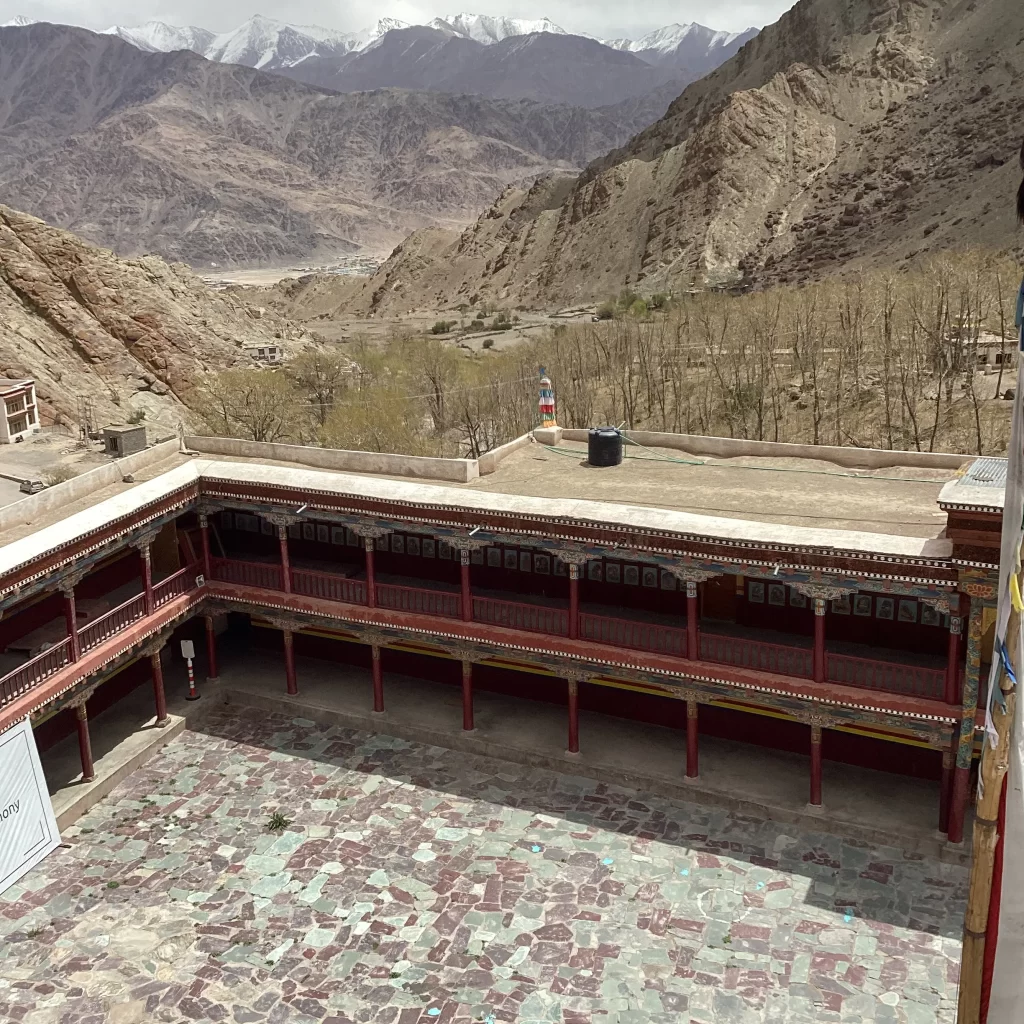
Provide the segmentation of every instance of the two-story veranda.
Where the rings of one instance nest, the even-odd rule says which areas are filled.
[[[0,685],[0,730],[31,714],[42,749],[76,731],[84,780],[94,774],[89,719],[151,681],[156,722],[167,720],[163,678],[172,635],[205,630],[207,676],[218,677],[218,659],[243,657],[243,648],[278,648],[284,693],[301,694],[297,654],[365,670],[366,698],[379,713],[386,707],[388,672],[461,686],[463,729],[474,729],[474,697],[485,691],[564,706],[566,748],[581,749],[580,708],[679,728],[679,775],[699,779],[702,734],[806,752],[810,805],[822,803],[822,758],[936,780],[936,824],[954,843],[962,841],[985,639],[993,605],[1004,464],[998,461],[661,437],[616,468],[590,468],[577,435],[567,432],[555,446],[524,438],[476,462],[380,456],[190,438],[188,453],[156,448],[135,479],[60,503],[55,488],[0,513],[0,647],[6,660]]]

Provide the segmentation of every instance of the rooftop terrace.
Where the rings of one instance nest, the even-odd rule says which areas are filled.
[[[567,431],[558,445],[544,444],[528,435],[476,460],[436,459],[253,443],[231,439],[188,437],[186,453],[172,440],[0,509],[0,548],[8,547],[2,562],[10,568],[33,555],[111,521],[200,475],[438,507],[597,522],[623,528],[771,544],[929,558],[947,558],[952,548],[944,536],[946,517],[939,494],[981,497],[996,510],[1003,491],[986,478],[998,475],[1000,460],[978,460],[987,467],[983,488],[964,475],[975,460],[965,456],[769,444],[717,438],[633,434],[640,444],[629,446],[621,466],[599,469],[587,465],[584,431]]]

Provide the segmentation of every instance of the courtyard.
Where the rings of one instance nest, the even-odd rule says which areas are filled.
[[[0,899],[0,1019],[37,1024],[131,1024],[152,1021],[308,1022],[626,1024],[807,1024],[811,1022],[945,1024],[953,1020],[968,868],[920,855],[780,825],[715,807],[655,798],[606,783],[268,712],[218,706],[158,753],[64,833],[64,845]],[[267,827],[273,814],[288,822],[275,832]]]

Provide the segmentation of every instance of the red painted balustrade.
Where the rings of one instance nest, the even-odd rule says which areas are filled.
[[[700,651],[702,660],[800,678],[813,678],[813,652],[809,649],[778,645],[736,636],[702,633],[700,637]]]
[[[146,613],[145,595],[139,594],[78,630],[81,650],[85,652],[97,646],[135,622],[145,617]]]
[[[67,665],[71,662],[71,643],[69,637],[52,646],[12,672],[0,679],[0,707],[6,705]]]
[[[332,574],[293,568],[291,575],[293,593],[308,597],[351,604],[366,604],[366,586],[364,582]]]
[[[828,681],[861,688],[943,700],[944,670],[829,653],[827,657]],[[744,637],[701,632],[699,660],[803,679],[813,679],[813,651],[809,648],[781,645]],[[690,657],[685,628],[582,612],[579,617],[579,637],[602,644],[684,658]],[[476,596],[472,600],[473,621],[541,634],[564,637],[569,635],[569,613],[564,608]],[[442,590],[386,584],[376,584],[377,607],[459,620],[462,610],[460,594]],[[292,569],[293,593],[351,604],[367,604],[365,583],[333,574]],[[280,567],[269,563],[214,559],[211,566],[214,579],[277,591],[282,590]]]
[[[182,569],[178,572],[154,585],[153,589],[154,607],[159,607],[176,597],[195,589],[197,576],[202,574],[202,562],[197,562]]]
[[[457,619],[461,618],[461,598],[459,594],[436,590],[387,584],[376,584],[376,605],[381,608]]]
[[[473,597],[473,619],[478,622],[531,632],[560,636],[569,636],[568,611],[560,608],[514,602],[489,598]]]
[[[211,574],[214,580],[272,590],[283,591],[281,567],[272,563],[237,561],[239,560],[215,558],[211,560]]]
[[[827,677],[829,681],[862,688],[939,700],[944,700],[945,670],[897,663],[890,663],[846,655],[828,653],[827,658]]]
[[[590,613],[581,613],[579,619],[579,637],[609,645],[685,658],[687,654],[687,639],[685,627],[681,628],[595,615]]]

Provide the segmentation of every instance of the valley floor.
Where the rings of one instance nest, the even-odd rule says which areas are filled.
[[[953,1022],[967,867],[704,807],[648,797],[627,788],[273,713],[214,706],[63,834],[68,847],[57,851],[0,899],[0,1018],[38,1022],[199,1020],[411,1024],[415,1022],[643,1022],[725,1024],[896,1021]],[[279,836],[265,828],[275,810],[293,820]]]

